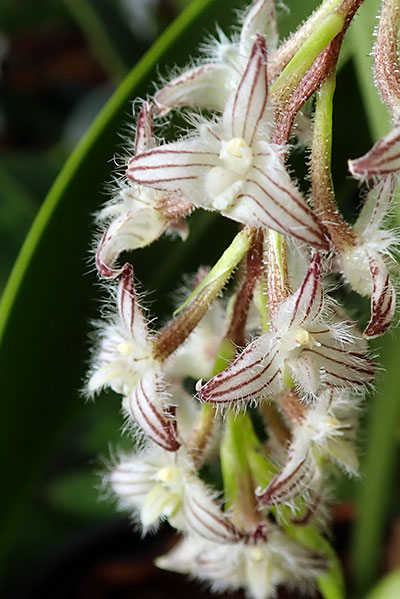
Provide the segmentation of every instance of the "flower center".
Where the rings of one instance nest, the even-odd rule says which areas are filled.
[[[157,474],[156,477],[158,481],[166,486],[170,487],[181,482],[181,473],[179,468],[173,465],[169,465],[160,469]]]
[[[262,551],[259,547],[255,547],[250,550],[250,556],[251,560],[257,563],[259,563],[264,560],[264,555]]]
[[[295,334],[294,339],[295,342],[297,346],[312,345],[313,345],[314,341],[314,340],[310,332],[305,329],[301,328],[298,328]]]
[[[253,153],[251,148],[243,138],[235,137],[228,141],[229,142],[223,141],[221,143],[220,158],[223,162],[225,169],[235,173],[243,177],[246,175],[253,161]]]
[[[223,166],[218,166],[211,169],[208,174],[206,181],[206,191],[208,196],[212,199],[213,207],[218,210],[225,210],[230,207],[240,192],[247,173],[253,162],[253,153],[251,148],[243,138],[235,137],[228,141],[222,141],[219,157]]]
[[[118,344],[117,348],[118,352],[122,355],[128,355],[132,352],[133,348],[133,344],[130,342],[122,342]]]

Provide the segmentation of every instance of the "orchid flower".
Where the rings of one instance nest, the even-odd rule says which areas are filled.
[[[283,301],[271,319],[271,331],[257,338],[249,344],[229,367],[198,389],[198,395],[204,401],[219,404],[229,404],[236,401],[252,401],[275,396],[287,390],[288,379],[292,377],[303,395],[315,395],[323,390],[326,386],[354,388],[361,388],[372,381],[375,368],[366,353],[367,345],[354,325],[342,322],[332,314],[327,313],[321,279],[321,258],[316,254],[311,262],[303,283],[295,293]]]
[[[222,512],[214,496],[197,475],[190,458],[183,448],[174,453],[163,450],[155,445],[138,454],[123,458],[110,474],[109,481],[120,502],[122,508],[138,512],[141,524],[145,530],[165,519],[174,527],[185,532],[189,531],[211,541],[230,543],[236,542],[240,536],[226,514]]]
[[[277,45],[278,37],[275,15],[275,0],[256,0],[250,8],[244,20],[238,42],[231,42],[220,29],[219,34],[220,39],[213,50],[214,56],[212,60],[186,71],[181,75],[168,83],[154,95],[159,114],[165,114],[173,108],[184,106],[193,106],[223,111],[229,98],[237,88],[246,66],[255,38],[257,34],[265,36],[269,51],[275,50]]]
[[[331,389],[326,391],[306,410],[303,418],[294,423],[292,440],[287,451],[287,459],[283,468],[267,487],[258,493],[260,502],[265,505],[288,503],[295,497],[303,494],[320,493],[324,475],[323,463],[324,459],[332,460],[340,466],[348,473],[355,475],[358,471],[358,460],[353,445],[357,428],[357,398],[342,390],[338,391]]]
[[[116,392],[123,395],[123,408],[128,417],[133,419],[151,440],[167,450],[174,451],[179,447],[173,420],[167,410],[166,387],[160,364],[152,357],[152,347],[145,319],[137,300],[133,279],[133,268],[126,263],[119,280],[118,289],[118,314],[114,321],[107,325],[104,329],[100,346],[88,385],[88,391],[92,394],[104,387],[109,387]]]
[[[116,261],[122,252],[144,247],[150,244],[160,237],[166,230],[177,231],[184,240],[187,236],[187,228],[183,217],[187,215],[191,208],[189,203],[181,199],[171,197],[167,194],[138,185],[127,184],[123,183],[120,187],[116,198],[102,209],[98,216],[98,220],[102,223],[109,223],[99,243],[96,255],[96,263],[99,274],[105,278],[115,278],[122,270],[114,267]],[[156,142],[153,131],[153,105],[149,102],[144,102],[138,118],[135,143],[135,156],[156,147]]]
[[[291,235],[320,249],[325,249],[327,242],[317,220],[282,164],[280,149],[266,140],[268,84],[266,66],[266,45],[263,37],[257,36],[247,65],[236,92],[226,106],[222,118],[214,123],[203,124],[198,135],[165,145],[140,154],[130,159],[127,171],[127,177],[138,184],[171,193],[180,193],[182,198],[189,198],[195,206],[216,211],[238,222],[255,227],[268,227],[280,232]]]
[[[372,338],[382,335],[391,324],[395,311],[396,298],[394,286],[390,278],[390,266],[394,263],[391,252],[394,245],[397,241],[397,236],[393,230],[384,229],[381,225],[390,208],[395,189],[393,177],[389,176],[382,179],[369,191],[365,203],[353,228],[356,238],[355,245],[348,245],[338,256],[342,271],[346,279],[353,289],[362,295],[371,297],[371,318],[364,332],[365,338]]]
[[[226,590],[231,591],[241,587],[245,588],[250,598],[257,599],[266,599],[276,596],[277,586],[281,584],[292,586],[298,585],[312,587],[312,580],[324,572],[325,563],[322,558],[284,535],[278,528],[270,526],[266,533],[255,540],[242,540],[234,544],[224,544],[223,540],[216,542],[203,541],[193,535],[184,539],[167,554],[156,560],[156,565],[162,569],[194,574],[202,580],[209,581],[213,589],[220,592]]]

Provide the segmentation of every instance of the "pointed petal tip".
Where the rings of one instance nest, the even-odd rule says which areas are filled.
[[[122,270],[121,268],[117,269],[113,268],[111,263],[107,262],[103,259],[104,249],[107,243],[107,239],[109,228],[107,228],[104,232],[97,248],[95,258],[95,263],[97,271],[100,276],[105,279],[115,279],[121,274]]]
[[[138,117],[136,128],[135,143],[134,147],[135,155],[150,149],[155,146],[155,140],[153,130],[153,119],[154,105],[149,101],[144,101]]]

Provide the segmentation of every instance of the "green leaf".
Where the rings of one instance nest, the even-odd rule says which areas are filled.
[[[400,596],[400,570],[395,570],[397,571],[392,572],[379,581],[379,582],[374,588],[368,595],[365,599],[394,599]]]
[[[98,302],[94,299],[95,279],[91,265],[87,266],[91,232],[91,216],[103,200],[105,183],[110,180],[113,154],[120,145],[119,135],[130,111],[130,101],[140,94],[145,95],[152,90],[151,82],[156,76],[157,69],[187,60],[188,52],[204,37],[204,28],[212,29],[215,18],[225,26],[233,16],[219,0],[196,0],[165,33],[120,86],[66,164],[43,205],[26,240],[5,291],[0,308],[0,367],[2,386],[0,425],[1,454],[7,457],[1,473],[8,486],[1,496],[1,521],[0,562],[4,568],[25,506],[57,447],[57,441],[80,408],[82,400],[78,391],[81,387],[88,353],[87,335],[89,319],[98,315]],[[152,288],[165,268],[171,268],[167,258],[172,243],[165,239],[156,250],[135,254],[136,275],[143,280],[147,288]],[[179,256],[174,256],[178,265],[191,266],[201,260],[208,260],[214,252],[222,252],[227,235],[227,227],[218,225],[218,235],[210,218],[207,232],[214,241],[195,244],[190,255],[182,243]],[[162,298],[177,283],[171,277],[160,290]]]

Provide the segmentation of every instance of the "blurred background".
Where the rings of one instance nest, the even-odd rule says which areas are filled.
[[[153,78],[176,62],[184,65],[205,33],[215,32],[215,19],[228,28],[234,19],[230,9],[245,7],[245,1],[211,0],[201,14],[187,14],[187,25],[182,21],[129,76],[130,71],[191,0],[0,0],[0,295],[5,288],[11,269],[44,199],[48,197],[25,244],[4,296],[0,316],[0,375],[2,383],[0,429],[3,482],[0,503],[0,532],[1,596],[28,598],[129,598],[147,599],[211,597],[207,590],[171,574],[157,573],[150,560],[173,542],[167,529],[156,539],[140,540],[101,489],[101,475],[116,448],[130,447],[131,441],[122,435],[118,399],[110,394],[87,404],[80,393],[89,356],[88,321],[99,314],[101,292],[97,286],[90,251],[94,230],[90,216],[107,199],[106,186],[111,178],[114,153],[119,151],[132,112],[131,103],[136,95],[146,96],[154,91]],[[378,423],[378,432],[366,422],[365,464],[374,474],[364,495],[357,482],[340,483],[339,501],[334,510],[335,544],[350,576],[356,564],[366,587],[381,573],[400,566],[400,531],[397,470],[399,383],[395,357],[398,341],[393,335],[386,344],[379,342],[376,349],[394,372],[369,420]],[[346,158],[362,155],[389,124],[371,84],[370,38],[378,2],[367,0],[367,9],[344,47],[336,96],[335,119],[334,174],[338,198],[347,217],[354,220],[359,202],[357,186],[347,177]],[[150,308],[163,322],[173,305],[172,293],[185,272],[192,272],[201,264],[213,264],[233,236],[236,228],[210,214],[193,216],[188,244],[163,239],[154,247],[136,253],[132,261],[144,289],[155,290],[149,297]],[[286,36],[319,2],[287,0],[288,9],[279,8],[280,29]],[[364,320],[369,306],[348,296],[354,317]],[[304,173],[305,154],[297,150],[291,159],[299,176]],[[84,140],[80,141],[117,88],[118,92]],[[378,453],[368,448],[370,435],[379,446]],[[368,532],[363,524],[374,519]],[[365,543],[376,546],[367,552]],[[65,163],[80,142],[70,161]]]

